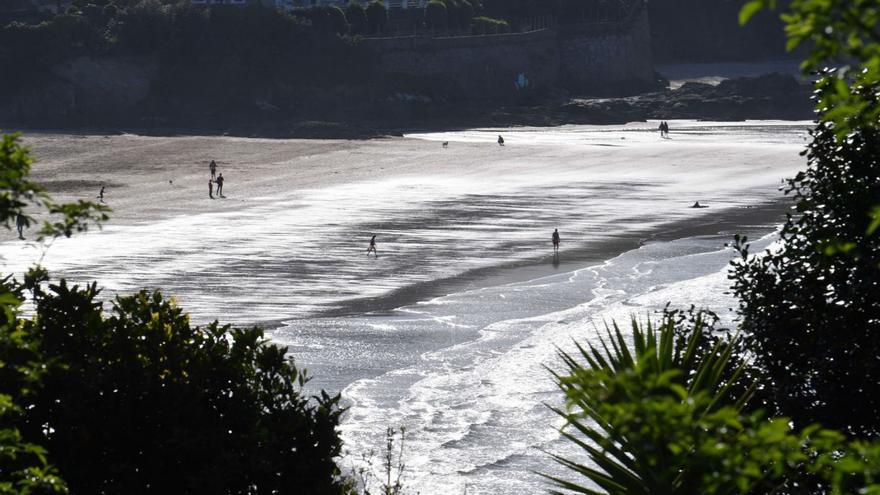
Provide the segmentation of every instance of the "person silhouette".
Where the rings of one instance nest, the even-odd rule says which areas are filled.
[[[558,252],[560,241],[560,236],[558,232],[558,229],[555,229],[552,235],[552,242],[554,250],[554,252]]]
[[[504,146],[504,140],[502,136],[500,135],[498,135],[498,137],[497,141],[499,145],[500,146]]]
[[[28,222],[27,218],[21,213],[18,213],[16,217],[16,225],[18,233],[19,239],[24,240],[23,231],[27,226]]]
[[[218,197],[224,197],[223,194],[224,177],[223,177],[222,173],[220,173],[216,180],[217,188],[217,193]]]
[[[369,246],[366,252],[367,256],[371,251],[377,257],[378,257],[377,252],[375,238],[376,240],[376,235],[373,235],[370,241]]]
[[[99,193],[98,198],[100,203],[104,203],[104,198],[105,186],[102,185],[100,190]]]
[[[213,160],[212,159],[209,165],[209,169],[211,174],[211,178],[214,179],[216,178],[216,174],[217,166],[215,161]]]
[[[210,199],[214,199],[213,192],[213,182],[210,178],[209,181],[209,197]]]

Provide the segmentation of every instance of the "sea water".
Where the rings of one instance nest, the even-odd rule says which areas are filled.
[[[595,342],[607,322],[654,318],[663,305],[708,307],[719,313],[727,324],[734,324],[736,302],[727,290],[726,268],[733,255],[730,232],[692,232],[689,226],[778,199],[778,180],[793,173],[792,163],[749,163],[746,154],[756,149],[798,151],[806,136],[807,123],[763,122],[728,124],[674,122],[672,137],[681,153],[648,170],[639,163],[591,163],[589,149],[639,150],[645,158],[664,153],[652,124],[611,127],[570,126],[552,129],[487,129],[406,136],[411,141],[493,145],[498,134],[505,134],[506,148],[534,150],[536,156],[561,147],[585,151],[583,163],[550,163],[500,174],[497,168],[462,176],[430,173],[291,191],[236,211],[179,216],[141,225],[110,225],[102,231],[59,241],[48,251],[19,242],[0,244],[4,271],[20,272],[38,258],[55,274],[77,281],[97,280],[108,296],[154,286],[174,295],[199,324],[218,318],[225,322],[268,325],[270,338],[288,347],[297,364],[310,369],[315,378],[308,386],[341,393],[348,408],[342,423],[346,466],[362,465],[363,455],[382,448],[386,427],[407,428],[404,483],[409,493],[436,494],[479,493],[504,494],[541,493],[549,486],[537,473],[563,474],[546,453],[583,456],[559,436],[560,419],[547,407],[563,405],[547,368],[560,370],[557,349],[573,350],[573,342]],[[704,150],[716,149],[723,142],[724,166],[704,162]],[[549,240],[554,227],[560,230],[563,250],[554,256]],[[744,226],[765,235],[763,245],[772,239],[773,224]],[[366,254],[367,240],[377,233],[378,257]],[[695,198],[711,205],[706,209],[688,209]]]

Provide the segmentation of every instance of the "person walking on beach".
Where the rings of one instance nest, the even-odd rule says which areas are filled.
[[[664,121],[661,121],[658,127],[658,130],[659,128],[661,138],[665,137],[665,125]]]
[[[502,136],[500,135],[498,135],[498,137],[497,141],[499,145],[500,146],[504,146],[504,140]]]
[[[223,173],[220,173],[216,180],[217,188],[217,196],[222,198],[223,197],[223,190],[224,178],[222,174]]]
[[[211,179],[215,179],[216,178],[216,174],[217,166],[215,161],[213,160],[212,159],[209,165],[209,169],[211,174]]]
[[[378,257],[375,240],[377,235],[373,235],[370,241],[368,249],[367,248],[366,254],[369,255],[371,251],[377,257]]]
[[[210,178],[209,181],[209,197],[210,199],[214,199],[213,192],[213,182]]]
[[[22,213],[18,213],[16,217],[16,225],[18,233],[19,239],[24,240],[23,233],[24,228],[26,227],[28,222],[26,217]]]
[[[102,185],[99,193],[98,198],[100,203],[104,203],[104,198],[105,186]]]
[[[559,246],[560,242],[560,236],[558,232],[558,229],[554,229],[554,231],[552,235],[552,242],[555,254],[556,253],[558,253]]]

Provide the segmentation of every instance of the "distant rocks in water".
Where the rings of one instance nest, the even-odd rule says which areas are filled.
[[[750,119],[776,119],[797,120],[814,118],[810,100],[811,86],[797,81],[795,77],[785,74],[769,74],[756,77],[744,77],[728,79],[717,85],[693,82],[686,83],[676,90],[669,90],[622,98],[604,99],[577,99],[564,106],[566,113],[579,123],[611,124],[652,119],[696,119],[726,121],[736,121]]]

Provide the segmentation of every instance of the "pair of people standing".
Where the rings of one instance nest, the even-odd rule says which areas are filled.
[[[217,166],[215,161],[212,159],[209,165],[209,169],[211,174],[211,179],[209,179],[209,197],[214,200],[213,190],[214,192],[214,183],[216,183],[216,193],[218,197],[224,197],[222,193],[223,189],[224,178],[221,172],[218,177],[217,173],[216,175]]]
[[[668,138],[669,136],[669,126],[667,122],[662,120],[659,126],[660,133],[662,138]]]

